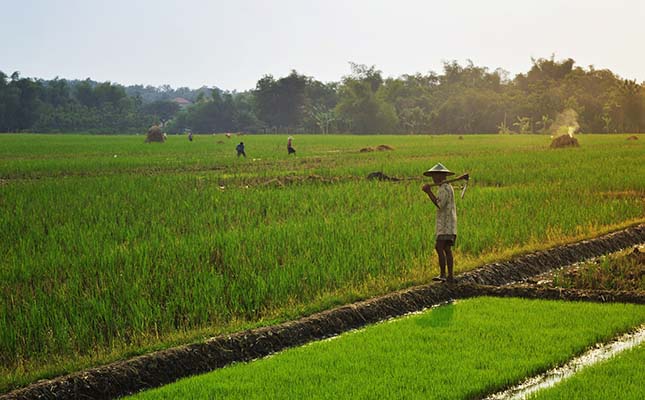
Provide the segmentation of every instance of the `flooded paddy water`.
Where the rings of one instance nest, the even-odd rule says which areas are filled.
[[[620,336],[610,343],[600,344],[581,355],[571,360],[564,365],[550,370],[544,373],[526,380],[518,385],[487,397],[486,400],[516,400],[523,399],[533,393],[553,386],[572,376],[584,368],[609,359],[626,350],[636,347],[645,341],[645,326],[641,326],[637,331]]]

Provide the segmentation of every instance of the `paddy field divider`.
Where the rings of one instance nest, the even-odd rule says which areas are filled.
[[[187,376],[203,373],[237,362],[253,360],[292,347],[333,336],[374,323],[424,309],[450,300],[487,295],[506,295],[496,287],[525,279],[561,267],[624,249],[645,242],[645,223],[599,237],[524,255],[502,262],[488,264],[458,276],[454,285],[434,284],[418,286],[304,317],[298,320],[212,338],[204,342],[164,350],[49,380],[41,381],[0,396],[0,400],[33,399],[75,399],[79,398],[110,399],[166,384]],[[586,297],[575,298],[572,291],[560,291],[556,289],[547,298],[598,301],[623,301],[609,296]],[[557,296],[558,292],[569,295]]]

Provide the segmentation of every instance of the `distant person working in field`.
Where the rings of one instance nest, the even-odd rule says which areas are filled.
[[[241,142],[236,146],[237,154],[238,159],[240,155],[244,156],[246,158],[244,143],[242,142]]]
[[[455,201],[453,187],[445,181],[447,177],[455,174],[439,163],[423,174],[432,178],[435,185],[438,185],[437,196],[433,193],[431,184],[425,184],[422,189],[437,208],[436,223],[436,238],[435,249],[438,255],[440,271],[440,275],[433,280],[454,282],[452,246],[455,244],[457,232],[457,218]]]
[[[288,138],[287,148],[288,150],[288,155],[295,154],[296,152],[296,151],[292,146],[292,141],[293,139],[290,135]]]

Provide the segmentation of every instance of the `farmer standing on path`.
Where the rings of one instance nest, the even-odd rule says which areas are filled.
[[[440,275],[432,279],[440,281],[454,282],[452,246],[455,244],[457,232],[457,218],[454,194],[454,191],[451,185],[445,181],[447,176],[455,174],[439,163],[424,173],[425,176],[431,177],[436,185],[439,185],[436,197],[432,190],[431,184],[425,184],[422,189],[437,208],[436,223],[436,240],[435,249],[438,255],[440,271]]]

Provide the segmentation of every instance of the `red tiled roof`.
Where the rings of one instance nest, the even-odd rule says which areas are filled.
[[[172,101],[179,104],[192,104],[192,102],[182,97],[175,97],[177,98],[173,98]]]

